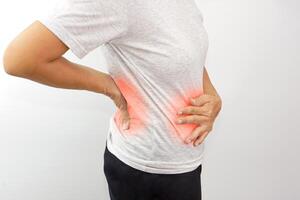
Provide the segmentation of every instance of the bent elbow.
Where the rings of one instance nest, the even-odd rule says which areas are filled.
[[[24,59],[24,55],[22,56],[20,56],[20,52],[14,50],[12,47],[8,46],[5,50],[2,58],[3,62],[4,71],[8,74],[13,76],[24,77],[28,76],[32,73],[33,69],[33,67],[27,66],[28,62]]]
[[[13,76],[17,75],[17,71],[15,66],[14,65],[12,61],[13,60],[8,49],[7,48],[4,52],[2,60],[3,60],[3,64],[4,70],[7,74],[11,75],[15,75]]]

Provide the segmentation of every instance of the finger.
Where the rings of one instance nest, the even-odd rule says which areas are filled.
[[[122,129],[124,130],[129,129],[130,123],[130,116],[128,110],[128,105],[126,100],[123,96],[119,99],[119,103],[120,102],[118,107],[119,107],[121,114],[121,119]]]
[[[207,131],[207,130],[206,126],[202,125],[200,126],[199,126],[193,130],[191,134],[191,135],[185,140],[189,143],[193,141],[199,136],[206,131]]]
[[[128,111],[124,110],[123,112],[122,110],[122,129],[124,130],[129,129],[130,125],[130,117]]]
[[[211,101],[211,96],[209,95],[204,94],[202,95],[201,95],[195,98],[191,98],[191,104],[195,106],[201,106]]]
[[[204,140],[207,136],[209,132],[210,131],[206,131],[198,137],[194,142],[194,146],[196,146],[203,142]]]
[[[214,117],[214,111],[212,106],[208,104],[206,104],[200,107],[198,106],[188,106],[184,108],[183,109],[178,111],[179,114],[181,110],[182,112],[182,114],[190,114],[201,115],[209,117]]]
[[[187,106],[178,110],[177,114],[189,114],[200,115],[204,113],[205,113],[205,111],[202,107],[196,106]]]
[[[193,124],[197,124],[199,125],[208,121],[209,120],[206,116],[196,115],[187,115],[189,116],[179,117],[177,118],[175,122],[178,124],[184,124],[188,123]]]

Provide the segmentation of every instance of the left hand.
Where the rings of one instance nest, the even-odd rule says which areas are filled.
[[[200,144],[205,139],[208,134],[213,128],[213,124],[220,110],[221,110],[222,104],[221,98],[218,96],[204,94],[195,98],[191,98],[191,106],[187,106],[183,108],[181,108],[178,112],[179,116],[181,114],[189,114],[188,116],[180,117],[177,118],[176,123],[177,123],[181,124],[188,123],[198,124],[199,126],[194,129],[190,136],[185,139],[186,143],[194,142],[193,143],[193,145],[196,146]],[[177,120],[182,120],[182,122],[181,123]]]

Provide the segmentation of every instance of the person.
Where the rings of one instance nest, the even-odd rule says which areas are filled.
[[[156,199],[167,200],[201,200],[201,175],[204,150],[204,140],[211,131],[222,104],[221,98],[212,84],[205,66],[206,55],[208,48],[208,35],[203,24],[203,16],[194,0],[167,0],[163,1],[133,0],[62,0],[50,12],[40,17],[9,43],[4,53],[3,60],[5,71],[11,75],[26,78],[47,85],[60,88],[86,90],[102,94],[110,98],[118,108],[109,119],[109,130],[107,134],[103,168],[108,185],[110,199],[115,200],[152,200]],[[108,74],[93,68],[75,63],[62,56],[69,48],[80,60],[99,46],[103,46],[103,51],[108,67]]]

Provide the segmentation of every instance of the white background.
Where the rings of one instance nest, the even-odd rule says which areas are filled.
[[[296,0],[198,0],[209,36],[210,43],[206,66],[212,81],[223,100],[223,107],[213,130],[206,140],[206,149],[202,175],[202,192],[204,200],[300,200],[300,177],[299,173],[300,165],[300,130],[299,126],[300,114],[300,58],[299,54],[300,38],[300,2]],[[103,170],[103,155],[108,127],[109,118],[116,108],[111,100],[105,96],[87,91],[60,89],[47,86],[28,80],[7,75],[3,70],[1,58],[0,83],[0,200],[92,200],[109,199],[107,186]],[[38,15],[43,14],[56,3],[43,0],[28,0],[24,1],[10,0],[0,2],[0,50],[1,56],[7,44],[20,32],[32,23]],[[71,60],[106,72],[105,61],[101,55],[101,48],[100,47],[79,61],[69,50],[64,56]]]

